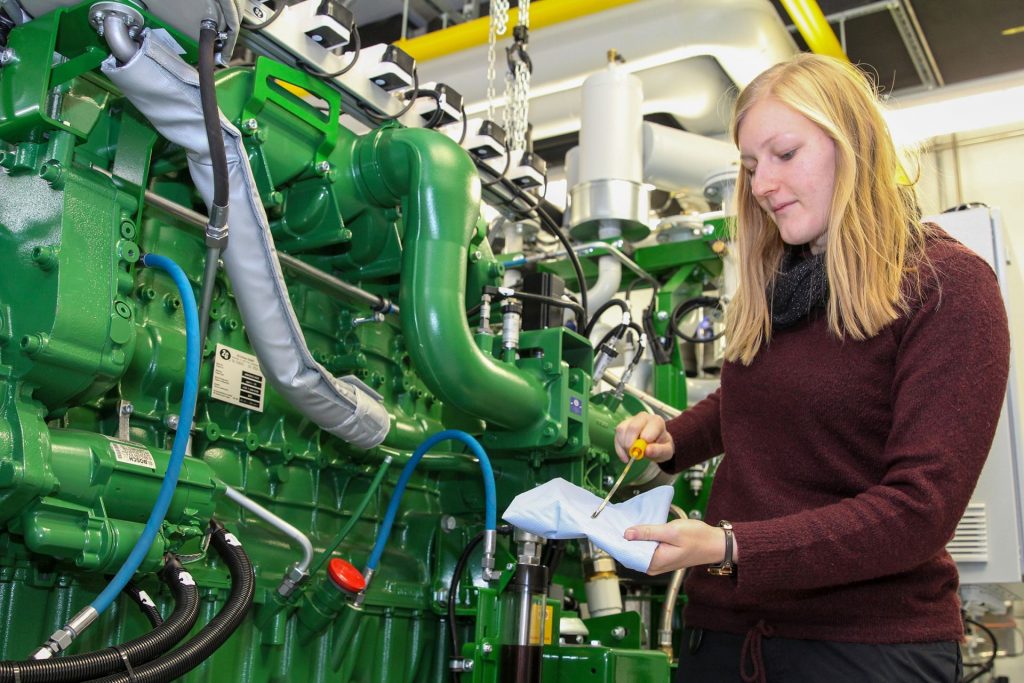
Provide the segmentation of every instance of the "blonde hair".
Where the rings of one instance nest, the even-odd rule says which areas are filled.
[[[907,310],[906,292],[902,286],[904,274],[915,269],[924,255],[925,226],[919,221],[914,187],[897,182],[900,162],[874,89],[867,77],[854,65],[821,55],[801,54],[762,73],[741,92],[734,107],[732,137],[738,145],[738,132],[748,111],[758,102],[770,97],[810,119],[834,141],[836,157],[835,182],[827,227],[826,264],[829,292],[827,311],[829,331],[841,339],[846,335],[859,341],[873,336]],[[750,365],[761,346],[770,341],[772,330],[767,292],[773,287],[785,246],[777,229],[753,196],[749,171],[741,168],[736,187],[737,218],[734,227],[740,268],[739,285],[728,311],[726,359]]]

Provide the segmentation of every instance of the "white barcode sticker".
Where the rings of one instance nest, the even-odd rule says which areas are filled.
[[[112,441],[111,446],[114,452],[116,460],[120,462],[149,468],[156,470],[156,465],[155,460],[151,454],[146,448]]]
[[[259,412],[263,411],[265,387],[265,379],[256,356],[233,349],[222,344],[217,344],[211,392],[213,398],[238,406]]]

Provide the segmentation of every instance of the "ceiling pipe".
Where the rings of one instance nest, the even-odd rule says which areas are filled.
[[[839,41],[816,0],[780,0],[782,4],[812,52],[833,57],[845,61],[850,61],[844,51]]]

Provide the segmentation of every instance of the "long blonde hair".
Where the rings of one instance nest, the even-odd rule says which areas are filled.
[[[873,336],[907,310],[906,292],[902,286],[904,274],[915,269],[923,256],[926,229],[919,221],[914,187],[896,182],[901,165],[872,84],[857,67],[833,58],[802,53],[763,72],[742,91],[737,100],[732,121],[732,138],[738,145],[738,131],[752,105],[769,97],[792,108],[820,127],[835,143],[836,160],[835,183],[827,227],[826,266],[829,290],[827,311],[829,331],[836,336],[862,340]],[[739,287],[728,309],[726,359],[749,365],[762,345],[770,341],[772,331],[770,310],[766,294],[774,284],[785,246],[777,229],[753,196],[749,171],[740,169],[736,190],[737,213],[734,238],[739,250]]]

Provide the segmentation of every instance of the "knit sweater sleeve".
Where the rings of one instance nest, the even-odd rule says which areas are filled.
[[[1005,394],[1009,362],[1009,331],[999,288],[991,268],[979,258],[962,250],[937,265],[941,286],[926,287],[920,303],[889,331],[898,334],[892,389],[892,425],[882,454],[888,467],[879,482],[856,496],[833,504],[772,519],[734,523],[740,558],[736,590],[753,599],[780,591],[809,590],[857,582],[911,570],[941,552],[953,534],[971,496],[991,446]]]
[[[675,450],[673,458],[660,464],[662,470],[670,474],[680,472],[717,455],[723,452],[720,416],[720,387],[707,397],[668,422],[666,426],[673,440]]]

